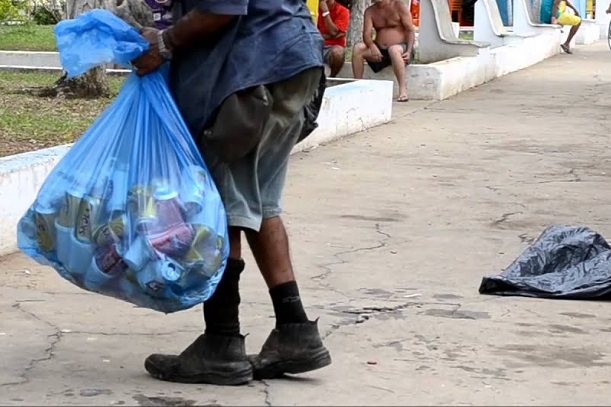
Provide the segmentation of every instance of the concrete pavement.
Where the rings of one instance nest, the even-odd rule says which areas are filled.
[[[148,378],[142,363],[148,353],[180,351],[203,329],[200,308],[168,316],[79,290],[59,278],[53,270],[41,267],[19,254],[0,259],[0,361],[0,405],[461,405],[600,405],[609,404],[611,372],[611,318],[608,303],[489,297],[477,294],[481,277],[505,268],[546,226],[555,223],[578,223],[590,226],[610,239],[611,186],[611,153],[607,147],[610,131],[611,53],[604,42],[576,49],[574,55],[561,55],[439,103],[412,103],[395,106],[395,120],[390,124],[293,158],[285,205],[293,256],[304,301],[311,318],[318,318],[335,363],[328,368],[306,375],[234,388],[164,383]],[[273,325],[273,312],[262,280],[249,256],[243,279],[243,327],[249,352],[257,351]]]

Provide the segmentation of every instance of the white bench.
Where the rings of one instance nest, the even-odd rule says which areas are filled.
[[[419,43],[418,52],[420,63],[431,63],[461,56],[476,56],[484,49],[489,49],[490,44],[488,43],[459,39],[456,35],[452,26],[452,22],[448,5],[447,0],[421,0],[420,5]]]
[[[530,36],[552,32],[555,30],[559,32],[561,27],[559,25],[538,23],[539,20],[534,18],[532,8],[528,0],[514,0],[513,11],[513,30],[517,35]]]
[[[600,39],[600,33],[598,25],[594,19],[582,19],[582,24],[580,28],[575,37],[576,44],[582,45],[586,45],[594,43]],[[606,32],[605,37],[606,39]]]
[[[516,34],[503,24],[499,8],[496,0],[479,0],[475,2],[474,11],[474,40],[483,42],[487,42],[491,44],[491,48],[496,48],[501,46],[508,45],[521,41],[529,36]]]

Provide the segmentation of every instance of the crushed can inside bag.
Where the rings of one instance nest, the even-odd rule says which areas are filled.
[[[17,231],[19,249],[42,264],[52,266],[61,276],[84,289],[124,300],[140,306],[168,313],[188,308],[209,299],[222,277],[229,250],[226,214],[218,192],[206,166],[169,92],[165,77],[167,66],[158,71],[141,78],[132,73],[127,79],[118,96],[65,155],[46,179],[35,201],[20,220]],[[133,29],[109,12],[95,9],[55,28],[62,61],[73,61],[74,65],[65,68],[71,76],[77,75],[97,64],[127,61],[148,49],[148,43]],[[86,65],[91,58],[77,58],[72,55],[87,52],[76,40],[71,42],[61,38],[85,30],[95,31],[86,38],[97,38],[97,49],[110,48],[107,59]],[[131,47],[117,45],[120,41],[130,41]],[[133,54],[117,56],[117,49]]]

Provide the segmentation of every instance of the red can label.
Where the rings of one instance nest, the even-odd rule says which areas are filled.
[[[177,225],[185,222],[182,213],[183,210],[182,205],[177,197],[166,199],[160,199],[156,200],[156,211],[159,223],[162,227]]]
[[[182,256],[189,250],[194,238],[194,233],[193,229],[189,224],[182,223],[165,230],[152,236],[149,236],[149,240],[152,246],[158,251],[171,256]]]
[[[112,244],[96,254],[95,260],[98,267],[102,272],[109,274],[113,274],[117,272],[122,272],[127,269],[127,265],[123,262],[122,258],[118,252],[116,245]]]

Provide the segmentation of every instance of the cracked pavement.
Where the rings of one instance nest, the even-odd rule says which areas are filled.
[[[143,406],[226,405],[608,405],[611,370],[609,311],[606,303],[481,296],[477,291],[483,275],[500,272],[547,226],[554,223],[585,224],[611,239],[608,215],[611,211],[611,154],[607,148],[611,125],[611,72],[608,67],[611,54],[604,41],[557,57],[441,102],[412,102],[395,106],[393,123],[293,157],[285,202],[286,220],[302,296],[310,318],[320,318],[319,324],[334,361],[330,367],[310,374],[232,388],[159,382],[147,377],[142,364],[150,352],[177,352],[187,346],[203,329],[200,307],[168,316],[77,289],[49,270],[17,254],[0,259],[0,359],[0,405],[138,405]],[[242,280],[242,327],[250,353],[258,350],[275,322],[264,284],[249,256]]]

